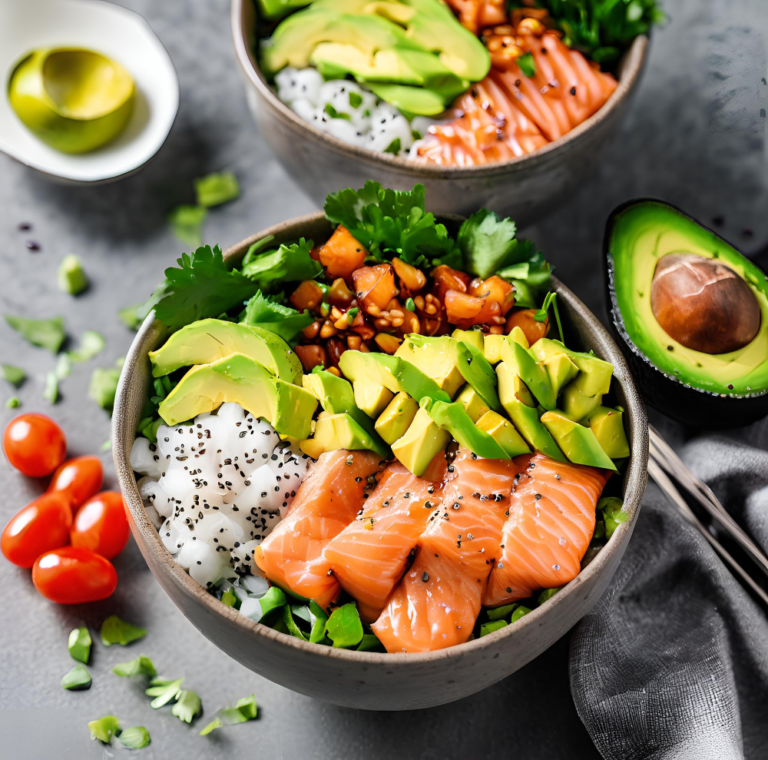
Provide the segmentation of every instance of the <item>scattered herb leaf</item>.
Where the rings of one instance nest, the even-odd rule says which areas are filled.
[[[327,103],[324,108],[324,112],[332,119],[338,119],[351,120],[351,116],[344,112],[338,112],[335,108],[331,103]]]
[[[212,731],[225,726],[234,725],[254,720],[258,717],[258,709],[255,699],[255,695],[250,696],[239,700],[234,707],[224,708],[218,711],[214,720],[204,727],[200,733],[201,736],[209,735]]]
[[[493,620],[482,624],[480,630],[480,636],[482,637],[501,629],[508,625],[507,621],[499,619],[500,620]]]
[[[80,626],[69,633],[68,640],[68,650],[72,658],[84,664],[88,664],[89,660],[92,643],[92,639],[89,631],[86,626]]]
[[[83,334],[80,340],[80,344],[77,351],[71,351],[67,353],[68,358],[73,362],[78,363],[86,362],[93,358],[105,348],[106,342],[101,334],[92,330],[86,330]]]
[[[238,181],[234,174],[230,172],[211,173],[211,174],[195,180],[195,187],[197,202],[200,207],[213,207],[237,199],[240,193]]]
[[[154,698],[150,704],[153,709],[159,709],[175,699],[180,692],[184,678],[173,680],[169,680],[158,678],[153,678],[150,687],[145,690],[145,694]]]
[[[92,373],[89,388],[89,396],[103,409],[111,412],[115,402],[115,399],[120,376],[120,370],[111,368],[95,368]]]
[[[157,675],[155,667],[150,658],[143,655],[139,655],[133,660],[115,665],[112,669],[113,673],[121,677],[146,676],[154,678]]]
[[[120,732],[120,722],[115,716],[109,715],[94,721],[89,722],[88,726],[90,733],[92,739],[100,741],[107,745],[115,735]]]
[[[197,247],[202,244],[202,226],[207,214],[207,209],[201,206],[185,205],[180,205],[171,210],[168,216],[168,221],[176,238],[186,245]]]
[[[362,96],[358,93],[351,91],[349,93],[349,103],[351,107],[357,109],[363,102]]]
[[[151,738],[148,730],[142,726],[136,726],[124,730],[118,737],[121,744],[129,749],[139,749],[147,747],[151,742]]]
[[[59,396],[58,381],[58,376],[56,370],[51,370],[46,373],[45,388],[44,386],[43,396],[46,401],[53,405],[57,402]]]
[[[83,690],[88,689],[91,685],[92,679],[86,668],[82,665],[76,665],[61,679],[61,686],[67,690]]]
[[[116,644],[124,646],[129,644],[144,637],[147,633],[146,629],[141,628],[128,623],[122,620],[116,615],[111,615],[103,621],[100,631],[100,639],[105,646],[110,646]]]
[[[26,373],[20,368],[7,364],[2,364],[2,373],[5,380],[18,388],[22,385],[26,378]]]
[[[83,292],[88,286],[89,282],[78,256],[71,254],[64,257],[58,269],[58,286],[62,291],[71,295],[77,295]]]
[[[194,691],[188,690],[182,690],[178,693],[176,702],[172,708],[172,715],[189,724],[202,713],[202,704],[200,698]]]
[[[62,317],[58,316],[50,319],[31,319],[9,315],[5,315],[5,319],[9,326],[18,332],[27,341],[33,345],[46,349],[54,354],[58,353],[65,339],[64,325]]]
[[[11,396],[6,402],[6,408],[12,409],[17,408],[21,406],[21,402],[19,398],[15,396]]]

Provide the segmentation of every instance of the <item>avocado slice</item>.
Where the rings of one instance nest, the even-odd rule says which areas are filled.
[[[404,392],[399,392],[390,402],[376,421],[375,428],[381,438],[391,445],[402,437],[412,422],[419,408],[418,403]]]
[[[604,452],[591,429],[574,422],[556,410],[545,412],[541,418],[541,422],[554,438],[559,447],[570,461],[576,464],[592,466],[616,471],[616,467],[608,455]]]
[[[456,329],[452,334],[452,336],[456,341],[470,344],[480,351],[484,353],[484,345],[485,337],[480,330],[466,330]]]
[[[384,386],[364,378],[354,382],[354,397],[357,404],[370,418],[374,419],[378,417],[394,396],[393,392]]]
[[[605,240],[606,279],[612,329],[646,402],[673,418],[691,425],[713,427],[732,427],[752,422],[768,414],[768,282],[764,273],[729,243],[674,206],[657,201],[637,200],[624,204],[615,210],[608,221]],[[651,301],[652,288],[659,263],[669,254],[689,254],[725,265],[747,285],[759,309],[760,325],[753,339],[742,347],[726,353],[707,353],[687,347],[670,336],[656,319]]]
[[[564,354],[558,354],[545,359],[543,363],[549,377],[555,397],[559,396],[561,388],[575,378],[579,372],[578,368],[571,358]]]
[[[224,402],[237,402],[255,417],[267,420],[279,434],[299,439],[307,438],[311,430],[311,421],[317,406],[316,396],[300,387],[276,378],[261,364],[245,354],[235,353],[210,364],[198,365],[189,370],[159,406],[158,413],[169,426],[191,419],[202,413],[214,411]]]
[[[501,361],[501,347],[507,337],[503,335],[491,334],[484,336],[483,347],[484,358],[491,364],[494,365]]]
[[[149,352],[153,377],[163,377],[183,367],[211,363],[234,353],[239,353],[249,356],[264,366],[274,375],[285,382],[300,384],[303,372],[301,364],[295,353],[282,338],[262,328],[215,319],[205,319],[191,323],[172,334],[160,349]]]
[[[395,357],[411,364],[432,380],[446,393],[452,398],[465,382],[460,369],[457,351],[458,344],[456,340],[449,336],[433,337],[411,334],[404,340],[395,353]]]
[[[601,406],[589,415],[587,422],[604,452],[612,459],[622,459],[630,456],[630,450],[623,423],[623,413],[622,409],[614,409]]]
[[[457,365],[464,379],[468,384],[474,388],[489,408],[498,412],[502,409],[496,388],[497,378],[493,366],[486,360],[481,351],[471,344],[460,342],[457,346]]]
[[[324,411],[333,415],[346,414],[353,419],[358,426],[364,430],[369,441],[365,448],[371,449],[384,458],[388,458],[392,455],[389,448],[376,432],[373,421],[355,402],[355,398],[352,387],[348,381],[326,371],[318,371],[303,376],[303,387],[318,399]]]
[[[491,435],[504,450],[510,458],[531,452],[531,450],[512,424],[499,414],[493,411],[487,411],[477,422],[477,428]]]
[[[425,409],[419,409],[405,434],[392,445],[392,450],[396,458],[410,471],[419,478],[424,473],[437,453],[445,449],[451,439],[451,435],[436,424]]]
[[[464,406],[465,410],[474,423],[478,421],[490,408],[471,385],[466,384],[455,400]]]
[[[503,362],[496,367],[499,384],[499,394],[502,405],[518,431],[529,445],[534,449],[558,461],[565,462],[566,458],[560,450],[551,435],[541,423],[535,401],[526,385],[510,366]]]
[[[503,363],[509,365],[514,374],[520,377],[541,405],[547,410],[554,409],[556,405],[556,394],[552,385],[549,374],[543,363],[538,362],[532,354],[515,341],[507,341],[502,347],[502,355]]]
[[[445,403],[425,398],[420,403],[420,408],[427,411],[432,420],[443,429],[448,431],[458,443],[480,457],[491,459],[509,459],[510,457],[505,450],[494,438],[491,434],[480,429],[475,424],[468,415],[460,402]]]
[[[324,413],[318,419],[313,437],[300,442],[300,447],[303,452],[316,459],[324,452],[339,450],[371,450],[381,455],[377,449],[381,446],[352,416],[346,413],[340,413],[330,414]]]
[[[545,361],[558,355],[566,354],[578,368],[579,373],[573,381],[573,386],[587,396],[603,395],[609,393],[613,369],[612,364],[591,354],[581,352],[577,352],[567,348],[559,341],[544,338],[539,340],[531,347],[530,351],[537,361]]]
[[[602,395],[586,396],[571,383],[564,388],[561,394],[560,399],[564,415],[579,423],[601,405],[602,401]]]
[[[395,356],[376,353],[366,353],[350,350],[343,353],[339,361],[339,367],[344,376],[355,384],[360,380],[365,379],[383,386],[393,393],[405,392],[418,401],[425,396],[448,402],[451,400],[450,396],[438,386],[436,382],[422,372],[414,365]]]
[[[311,4],[312,0],[258,0],[258,5],[261,15],[268,20],[277,20],[282,18],[295,10]]]

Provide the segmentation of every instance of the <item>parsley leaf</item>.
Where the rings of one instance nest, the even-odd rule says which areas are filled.
[[[2,364],[1,366],[4,379],[16,387],[20,387],[26,379],[26,373],[20,368],[7,364]]]
[[[129,749],[139,749],[147,747],[151,742],[151,738],[147,729],[142,726],[136,726],[124,730],[118,737],[121,744]]]
[[[178,328],[201,319],[218,316],[248,299],[254,293],[254,286],[240,271],[228,269],[219,247],[202,246],[191,254],[185,254],[177,261],[179,268],[172,267],[165,270],[166,280],[163,286],[163,294],[154,306],[156,318],[171,328]]]
[[[482,208],[463,223],[456,238],[463,256],[466,271],[485,279],[512,261],[513,254],[519,242],[516,238],[516,224],[508,218],[501,220],[496,213]]]
[[[207,211],[205,207],[201,206],[185,205],[180,205],[171,210],[167,218],[172,228],[174,235],[183,243],[190,246],[200,246],[202,242],[202,225],[207,215]]]
[[[221,172],[219,173],[212,173],[204,177],[195,180],[195,188],[198,205],[202,207],[213,207],[238,198],[240,193],[239,184],[234,174],[230,172]]]
[[[9,326],[21,334],[23,338],[33,345],[47,349],[53,354],[57,354],[65,339],[64,325],[62,317],[58,316],[50,319],[31,319],[9,315],[5,315],[5,319]]]
[[[247,263],[242,266],[242,274],[256,284],[261,291],[268,291],[276,287],[281,287],[285,283],[313,279],[322,273],[322,266],[311,257],[312,242],[301,238],[298,243],[287,245],[282,245],[276,250],[265,251],[254,256],[250,249],[246,256]],[[258,241],[254,246],[261,246],[264,241]]]
[[[111,615],[103,621],[100,631],[100,636],[102,643],[106,646],[117,644],[124,646],[144,637],[147,633],[146,629],[134,626],[122,620],[117,615]]]
[[[278,302],[283,299],[279,296],[275,297],[265,296],[258,290],[255,295],[248,301],[241,321],[247,325],[260,327],[278,335],[288,343],[292,343],[303,329],[311,324],[314,320],[307,309],[302,313],[290,307],[285,306]]]
[[[140,655],[133,660],[115,665],[112,669],[113,673],[121,677],[131,677],[140,675],[154,678],[157,675],[155,667],[150,658],[143,655]]]
[[[433,215],[425,211],[425,191],[423,185],[416,185],[412,191],[398,191],[383,188],[378,182],[368,181],[362,189],[356,191],[350,188],[327,195],[325,206],[326,217],[333,223],[343,225],[376,258],[383,260],[398,257],[415,266],[427,263],[429,259],[439,258],[446,264],[446,258],[456,254],[457,246],[450,237],[444,225],[437,223]]]
[[[202,704],[200,698],[194,691],[188,690],[182,690],[178,693],[176,702],[173,706],[171,711],[172,715],[179,718],[182,722],[191,723],[202,711]]]

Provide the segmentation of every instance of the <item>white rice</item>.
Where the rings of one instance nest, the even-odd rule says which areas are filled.
[[[253,551],[273,529],[292,501],[312,460],[280,439],[273,428],[263,420],[256,420],[237,403],[225,403],[216,412],[197,416],[191,425],[160,426],[156,445],[143,438],[136,438],[131,453],[131,465],[142,477],[137,484],[148,514],[158,529],[162,541],[180,565],[203,586],[210,588],[225,579],[235,580],[257,570],[253,561]],[[259,578],[249,596],[262,587]]]
[[[410,156],[414,142],[427,134],[430,127],[442,121],[425,117],[415,117],[412,123],[389,103],[381,101],[364,86],[349,80],[333,80],[326,82],[315,68],[296,69],[289,67],[279,72],[275,78],[278,98],[286,104],[302,119],[310,123],[316,128],[350,144],[377,152],[386,152],[405,157]]]

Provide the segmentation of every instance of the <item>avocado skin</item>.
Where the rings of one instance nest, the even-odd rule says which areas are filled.
[[[620,216],[629,209],[644,204],[660,204],[688,219],[719,239],[719,235],[674,205],[652,198],[640,198],[623,203],[613,210],[607,221],[603,244],[604,280],[609,328],[626,360],[633,378],[646,403],[667,416],[692,428],[723,429],[738,427],[754,422],[768,415],[768,389],[763,390],[762,395],[745,397],[721,396],[717,394],[691,387],[661,371],[635,347],[627,332],[622,314],[618,304],[614,283],[615,270],[611,251],[614,228]]]

